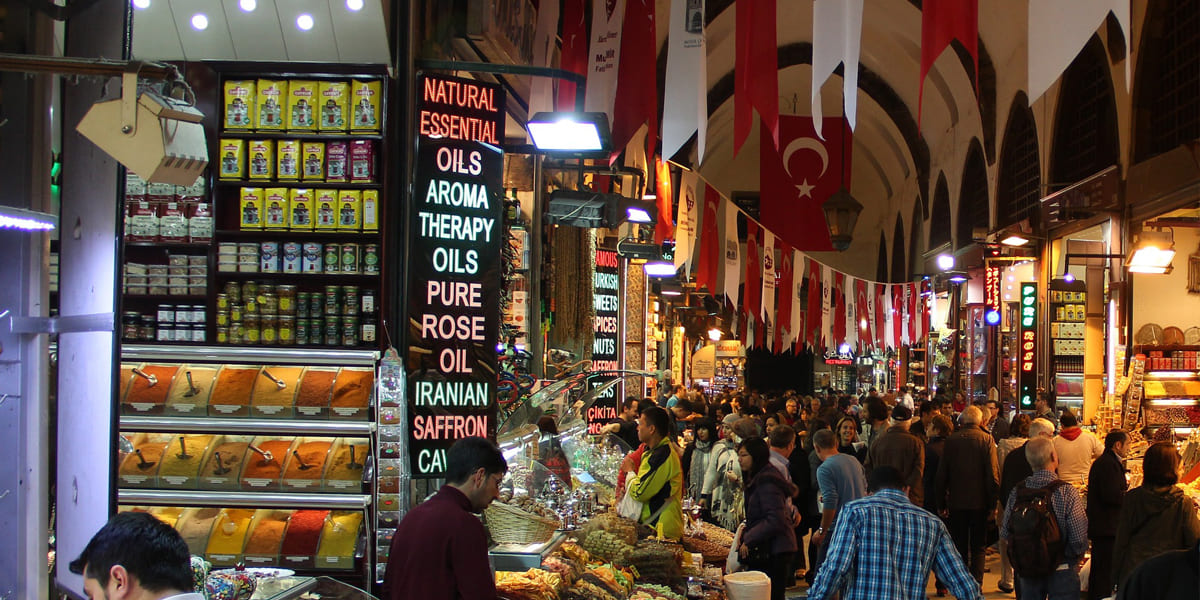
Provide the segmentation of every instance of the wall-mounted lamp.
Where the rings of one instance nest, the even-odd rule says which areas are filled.
[[[676,275],[676,268],[673,262],[661,261],[648,261],[643,266],[645,274],[650,277],[670,277]],[[668,293],[664,290],[664,294]]]
[[[936,264],[941,271],[947,271],[953,268],[955,263],[954,256],[949,254],[939,254],[936,259]]]
[[[970,280],[970,276],[966,272],[960,271],[946,271],[944,274],[948,282],[955,284],[961,284]]]
[[[594,155],[606,155],[611,149],[611,133],[607,115],[602,112],[540,112],[533,116],[526,125],[535,146],[539,152],[579,156]]]
[[[712,327],[708,332],[709,339],[715,342],[720,341],[723,335],[722,331],[716,327]]]
[[[1159,230],[1144,230],[1138,234],[1136,242],[1126,262],[1126,266],[1131,273],[1154,274],[1166,274],[1171,272],[1173,259],[1175,255],[1173,239],[1173,232]]]

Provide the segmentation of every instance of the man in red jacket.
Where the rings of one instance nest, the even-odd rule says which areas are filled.
[[[499,486],[507,470],[507,464],[498,448],[482,437],[468,437],[455,442],[447,452],[446,484],[433,497],[409,511],[395,532],[384,578],[383,597],[388,600],[471,600],[496,598],[494,578],[489,564],[487,534],[477,515],[499,495]]]

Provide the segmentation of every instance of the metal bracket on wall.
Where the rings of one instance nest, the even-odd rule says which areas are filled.
[[[115,320],[115,313],[97,313],[93,314],[64,316],[58,317],[31,317],[11,316],[9,331],[18,334],[54,334],[84,332],[114,332]]]

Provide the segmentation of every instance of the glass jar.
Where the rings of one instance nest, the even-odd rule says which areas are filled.
[[[259,344],[261,340],[261,325],[259,315],[255,314],[247,314],[243,316],[242,327],[242,335],[243,339],[246,344]]]
[[[241,292],[241,287],[236,281],[228,281],[223,288],[223,293],[227,298],[230,305],[240,303],[242,295]]]
[[[278,331],[278,316],[265,314],[260,317],[260,339],[262,344],[267,345],[275,345],[278,341],[277,337]]]
[[[377,292],[373,289],[363,289],[360,294],[361,313],[365,315],[375,314],[377,303]]]
[[[347,316],[342,318],[342,329],[341,346],[352,347],[358,345],[359,327],[359,318]]]
[[[294,314],[299,319],[309,318],[309,302],[310,294],[307,292],[296,292],[294,303],[295,309]]]
[[[282,315],[278,317],[277,332],[278,343],[282,346],[291,346],[295,344],[295,333],[297,321],[294,316],[286,315]]]
[[[342,338],[340,326],[341,326],[340,319],[336,316],[331,316],[327,315],[324,320],[324,335],[323,337],[324,345],[331,346],[336,346],[340,345]]]
[[[341,314],[340,304],[341,286],[333,285],[325,286],[324,299],[324,313],[327,317],[331,315],[337,315]]]
[[[296,318],[294,336],[296,345],[308,345],[309,341],[309,319],[305,318]]]
[[[229,327],[216,327],[216,343],[221,344],[229,344]]]
[[[242,322],[243,318],[243,307],[239,304],[232,304],[230,310],[229,315],[229,319],[230,323]]]
[[[278,298],[278,313],[292,315],[296,312],[297,289],[295,285],[279,285],[276,289],[276,295]]]
[[[156,336],[155,340],[161,342],[171,342],[175,341],[175,325],[172,323],[159,323],[156,330]]]
[[[342,314],[348,316],[354,316],[358,315],[359,307],[359,288],[356,286],[342,286]]]
[[[318,292],[311,292],[309,304],[308,315],[310,319],[316,319],[321,317],[324,313],[324,306],[325,300],[323,294]]]
[[[257,281],[250,280],[242,283],[241,290],[241,297],[243,300],[247,300],[255,298],[259,291],[259,285]],[[232,297],[230,301],[233,301]]]
[[[229,295],[225,293],[218,293],[216,297],[216,307],[218,311],[224,310],[228,310],[230,304]]]
[[[259,296],[255,295],[256,296],[245,296],[242,305],[243,313],[247,315],[255,314],[259,314],[260,310],[259,301]]]
[[[142,315],[139,330],[139,337],[140,341],[155,341],[157,338],[157,325],[155,316],[151,314],[152,315]]]
[[[260,309],[260,313],[264,315],[277,315],[279,312],[279,301],[278,296],[274,293],[260,293],[259,297]]]
[[[364,317],[362,320],[360,330],[360,341],[366,344],[374,344],[377,339],[377,323],[374,317]]]
[[[125,341],[138,341],[140,333],[141,314],[135,311],[123,312],[122,319],[122,339]]]
[[[226,310],[219,310],[215,315],[215,319],[217,327],[228,327],[230,320],[230,312]]]

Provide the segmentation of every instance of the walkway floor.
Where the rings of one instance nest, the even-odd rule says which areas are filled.
[[[999,580],[999,555],[993,552],[989,554],[987,561],[987,571],[984,575],[983,589],[985,598],[990,599],[1015,599],[1015,593],[1001,593],[997,587]],[[787,600],[807,600],[807,587],[802,581],[798,587],[787,589]],[[927,591],[929,598],[937,600],[932,576]],[[949,593],[946,598],[954,598]]]

